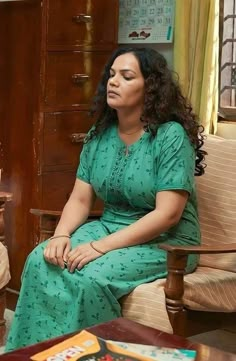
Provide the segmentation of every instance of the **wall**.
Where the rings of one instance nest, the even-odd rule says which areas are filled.
[[[217,134],[215,134],[224,138],[231,139],[236,139],[236,120],[235,122],[231,122],[227,121],[228,122],[218,122]]]
[[[146,44],[148,43],[139,44],[133,43],[135,44],[120,44],[120,46],[135,47],[147,47],[152,48],[156,50],[162,54],[165,57],[170,68],[171,70],[173,66],[173,43],[161,44]]]

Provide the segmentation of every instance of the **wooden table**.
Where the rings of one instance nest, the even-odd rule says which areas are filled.
[[[92,333],[105,339],[152,345],[167,347],[193,349],[197,350],[197,356],[196,361],[236,361],[236,355],[234,354],[226,353],[211,347],[200,344],[195,344],[181,337],[172,335],[134,322],[123,318],[119,318],[112,321],[88,328],[87,330]],[[75,334],[74,333],[43,342],[8,353],[4,354],[0,356],[0,361],[29,361],[31,356],[50,347],[63,340]]]

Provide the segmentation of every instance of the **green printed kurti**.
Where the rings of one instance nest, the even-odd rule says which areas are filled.
[[[125,145],[119,137],[116,125],[112,126],[101,135],[97,136],[84,145],[77,174],[80,179],[92,185],[97,195],[104,200],[105,206],[104,212],[100,220],[84,224],[73,233],[71,238],[72,248],[80,244],[99,239],[132,223],[154,209],[156,192],[168,190],[186,190],[189,194],[188,201],[179,224],[173,227],[167,232],[145,244],[114,250],[91,262],[78,271],[70,273],[46,262],[43,257],[43,250],[47,244],[47,240],[35,248],[27,259],[22,277],[22,286],[12,326],[8,338],[6,351],[31,344],[116,318],[122,315],[119,299],[140,284],[152,281],[166,276],[166,253],[158,248],[158,243],[163,242],[184,245],[199,244],[200,236],[196,205],[196,200],[194,180],[195,153],[182,126],[174,122],[169,122],[160,127],[155,137],[146,131],[138,141],[128,147],[128,155]],[[188,262],[188,272],[196,266],[196,259],[193,255]]]

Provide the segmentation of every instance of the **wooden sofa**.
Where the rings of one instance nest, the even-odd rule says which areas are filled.
[[[4,219],[3,215],[4,213],[5,203],[10,200],[11,200],[11,194],[4,192],[0,192],[0,326],[4,325],[5,323],[4,317],[4,313],[6,305],[6,298],[5,287],[9,281],[10,280],[10,276],[9,263],[7,249],[4,242],[5,239],[4,234]]]
[[[121,300],[123,316],[143,324],[171,333],[188,336],[220,327],[227,321],[236,322],[236,180],[236,140],[227,140],[213,136],[208,136],[205,145],[208,155],[206,159],[207,166],[205,175],[196,179],[202,237],[202,245],[198,247],[172,247],[164,245],[160,245],[164,252],[168,252],[168,279],[160,279],[153,282],[138,286],[135,290]],[[40,217],[41,240],[50,237],[60,213],[55,211],[31,210]],[[198,267],[192,274],[183,275],[189,253],[198,253],[200,257]]]
[[[236,324],[236,140],[228,140],[214,136],[208,136],[205,145],[208,155],[206,159],[207,166],[206,174],[196,179],[200,222],[202,237],[202,245],[198,247],[173,247],[165,245],[159,245],[162,249],[168,252],[168,275],[167,280],[159,280],[138,287],[123,300],[123,316],[168,332],[185,336],[189,336],[221,327],[229,323]],[[187,258],[190,253],[196,253],[200,255],[198,267],[192,274],[184,275]]]

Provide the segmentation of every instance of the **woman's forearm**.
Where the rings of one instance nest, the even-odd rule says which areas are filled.
[[[90,210],[89,208],[82,203],[78,202],[78,200],[74,199],[70,199],[66,204],[64,208],[59,222],[55,230],[54,235],[69,235],[77,228],[82,224],[85,223],[88,217]]]
[[[139,220],[125,228],[110,235],[96,242],[96,245],[99,250],[106,252],[116,249],[135,245],[145,243],[153,239],[173,226],[178,222],[178,219],[169,216],[159,210],[154,210],[143,217]]]
[[[110,235],[96,242],[97,248],[103,252],[107,252],[111,250],[145,243],[157,237],[168,230],[179,222],[185,207],[188,197],[188,193],[184,190],[179,190],[175,191],[164,191],[156,193],[156,208],[134,223],[125,228]]]
[[[87,219],[94,204],[96,197],[91,185],[77,178],[73,189],[69,199],[66,204],[64,208],[59,222],[55,230],[54,235],[71,235],[72,232],[81,225],[86,222]]]

